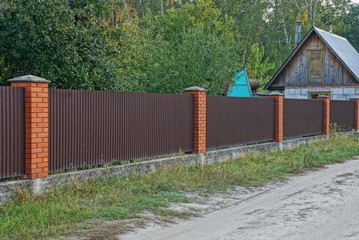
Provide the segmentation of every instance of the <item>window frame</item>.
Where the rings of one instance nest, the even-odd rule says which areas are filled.
[[[307,78],[308,84],[314,84],[312,85],[319,84],[323,84],[324,82],[324,48],[317,48],[315,49],[308,49],[307,56]],[[314,51],[319,51],[320,53],[320,74],[320,81],[316,81],[311,79],[310,68],[312,67],[310,67],[312,63],[312,55]]]

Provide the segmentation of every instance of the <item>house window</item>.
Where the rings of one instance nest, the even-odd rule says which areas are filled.
[[[320,96],[326,96],[330,97],[331,96],[331,92],[308,92],[308,99],[317,99],[319,95]]]
[[[321,49],[319,49],[314,50],[308,50],[308,82],[314,84],[318,84],[323,83],[323,50]]]

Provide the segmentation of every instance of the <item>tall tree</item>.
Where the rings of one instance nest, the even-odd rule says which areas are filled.
[[[186,87],[194,85],[206,88],[210,94],[223,94],[225,82],[233,76],[235,69],[239,69],[242,67],[240,62],[241,48],[237,32],[233,31],[234,27],[234,20],[230,18],[223,18],[219,9],[210,1],[205,1],[192,4],[187,3],[180,7],[167,10],[164,15],[148,15],[145,20],[144,25],[146,30],[141,31],[142,35],[137,44],[134,51],[127,52],[122,57],[127,56],[131,56],[131,67],[122,68],[122,72],[127,80],[128,85],[135,87],[136,91],[157,92],[169,92],[176,93],[181,92]],[[128,45],[126,39],[123,39],[123,45]]]
[[[348,16],[345,23],[349,26],[343,34],[346,36],[349,41],[359,53],[359,8],[359,4],[353,4],[350,9],[349,12]]]
[[[1,77],[2,81],[15,76],[27,74],[35,74],[51,80],[53,87],[84,89],[105,89],[114,87],[113,81],[116,77],[116,65],[111,61],[113,57],[105,36],[106,23],[102,21],[107,11],[106,1],[100,1],[96,0],[90,1],[44,0],[7,0],[0,13],[0,54],[3,58],[1,69],[3,69]]]

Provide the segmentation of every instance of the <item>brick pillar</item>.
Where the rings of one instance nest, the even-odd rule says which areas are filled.
[[[284,99],[282,94],[280,93],[273,92],[268,95],[268,98],[271,98],[275,100],[275,137],[274,142],[283,142],[284,137],[283,118],[283,109]]]
[[[26,167],[25,173],[27,178],[32,179],[47,177],[48,175],[48,101],[48,85],[50,81],[45,79],[30,75],[14,78],[7,81],[11,83],[12,87],[25,87],[25,135],[26,155],[25,159]]]
[[[193,95],[194,99],[194,153],[197,154],[202,154],[206,153],[206,90],[202,88],[196,87],[191,87],[184,90],[184,94],[189,94]]]
[[[320,95],[319,97],[318,95],[318,99],[323,101],[323,135],[329,135],[330,133],[330,100],[329,96],[324,95]]]
[[[354,114],[354,130],[358,131],[359,129],[359,98],[353,98],[355,99],[351,99],[349,100],[354,101],[354,109],[355,107]]]

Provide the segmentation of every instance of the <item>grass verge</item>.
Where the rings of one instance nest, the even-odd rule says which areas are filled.
[[[288,175],[298,173],[316,167],[335,162],[339,162],[359,154],[359,144],[353,136],[344,136],[332,135],[329,141],[324,141],[300,147],[295,149],[254,155],[249,155],[244,158],[225,163],[190,167],[177,166],[165,167],[154,173],[146,175],[133,175],[127,178],[111,177],[104,177],[90,180],[86,182],[76,182],[58,189],[49,191],[42,195],[35,196],[23,189],[18,191],[14,200],[8,202],[0,206],[0,239],[40,239],[52,237],[56,237],[70,233],[80,226],[74,223],[91,221],[137,218],[142,211],[149,211],[160,214],[171,215],[175,217],[181,217],[181,213],[171,211],[164,209],[174,203],[181,203],[190,201],[182,194],[183,190],[220,191],[236,186],[259,186],[271,181],[279,180]]]

